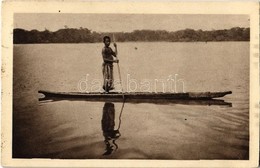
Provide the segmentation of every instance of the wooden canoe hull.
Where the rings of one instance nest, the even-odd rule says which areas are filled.
[[[47,97],[45,98],[39,98],[39,102],[42,104],[54,102],[65,101],[80,101],[99,102],[113,102],[111,103],[120,102],[124,102],[134,104],[147,103],[151,104],[166,105],[176,104],[185,105],[191,105],[210,106],[215,106],[215,105],[219,106],[223,106],[232,107],[232,103],[228,102],[223,101],[225,100],[219,99],[135,99],[127,99],[123,100],[121,96],[121,98],[114,98],[110,99],[102,98],[85,98],[87,99],[81,98],[72,98],[52,97]]]
[[[177,99],[186,100],[184,99],[193,100],[198,100],[203,99],[210,100],[210,99],[222,97],[228,94],[232,94],[232,92],[230,91],[226,91],[224,92],[197,92],[177,93],[165,93],[159,92],[155,93],[145,92],[130,92],[124,93],[124,99],[166,99],[164,100],[170,99],[172,100]],[[37,92],[43,94],[46,99],[46,97],[67,98],[74,98],[95,99],[122,99],[123,97],[122,93],[114,92],[108,93],[108,94],[96,92],[91,93],[73,92],[55,92],[41,90]]]

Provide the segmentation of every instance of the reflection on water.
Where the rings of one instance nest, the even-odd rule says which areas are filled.
[[[102,155],[110,155],[112,152],[117,150],[118,148],[118,144],[117,146],[116,141],[121,135],[119,131],[119,129],[115,129],[115,108],[113,103],[107,102],[104,105],[103,109],[102,122],[102,127],[103,135],[105,139],[104,141],[106,146],[106,150],[104,154]]]
[[[242,126],[247,124],[247,114],[239,112],[236,103],[234,107],[227,106],[181,105],[175,104],[161,105],[149,103],[141,103],[137,104],[133,103],[72,101],[67,101],[63,100],[40,104],[32,107],[30,111],[25,110],[15,117],[14,158],[45,158],[68,159],[248,159],[248,142],[249,138],[247,133]]]

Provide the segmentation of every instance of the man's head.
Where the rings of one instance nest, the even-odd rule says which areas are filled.
[[[106,44],[104,45],[108,47],[110,44],[111,40],[109,36],[104,36],[103,39],[103,43]]]

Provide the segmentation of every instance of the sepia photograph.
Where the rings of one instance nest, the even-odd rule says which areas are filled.
[[[80,159],[87,158],[150,159],[249,159],[249,51],[250,29],[249,25],[250,19],[247,15],[201,15],[97,14],[14,14],[14,28],[13,110],[13,158],[55,158]]]
[[[128,13],[84,12],[70,13],[58,8],[56,12],[17,12],[13,13],[12,32],[12,65],[11,86],[12,90],[11,119],[11,159],[91,160],[95,159],[117,161],[123,160],[164,161],[180,160],[185,161],[213,160],[236,161],[248,161],[253,158],[250,154],[251,126],[251,83],[250,72],[252,72],[251,60],[253,31],[251,14],[205,13]]]

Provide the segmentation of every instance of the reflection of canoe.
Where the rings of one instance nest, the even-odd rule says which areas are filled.
[[[149,92],[130,92],[124,93],[124,97],[126,100],[129,99],[163,99],[167,100],[178,99],[186,99],[190,100],[203,99],[210,99],[222,97],[233,92],[229,91],[225,91],[227,92],[197,92],[177,93],[165,93],[159,92],[155,93]],[[51,97],[70,98],[74,98],[95,99],[122,99],[122,93],[115,92],[107,93],[109,94],[95,92],[91,93],[73,92],[57,92],[45,91],[39,90],[41,91],[37,91],[42,94],[46,97]]]
[[[142,103],[149,103],[163,105],[179,104],[184,105],[196,105],[209,106],[213,105],[224,106],[232,107],[232,103],[226,102],[224,100],[218,99],[195,99],[191,100],[187,99],[182,100],[180,99],[131,99],[129,98],[124,100],[126,101],[124,102],[129,103],[135,104]],[[88,99],[80,98],[65,98],[57,97],[49,98],[51,97],[47,97],[43,98],[39,98],[39,101],[42,103],[47,103],[61,101],[86,101],[105,102],[122,102],[122,96],[121,98],[113,99],[115,98],[110,99],[98,98],[86,98]]]

